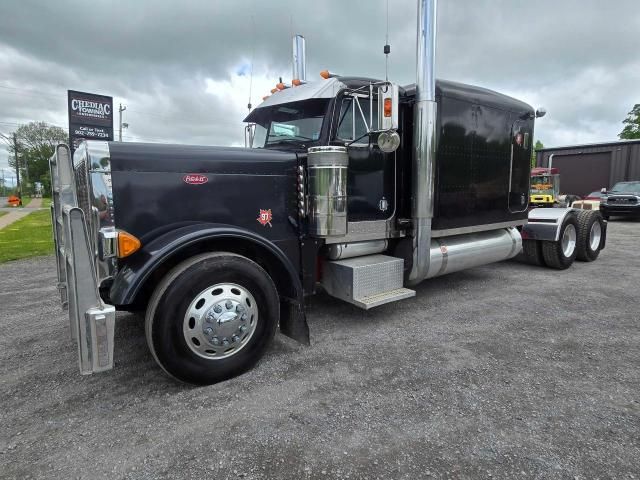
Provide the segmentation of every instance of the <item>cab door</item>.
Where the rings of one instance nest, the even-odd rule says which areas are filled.
[[[509,211],[513,213],[522,212],[528,208],[530,184],[530,172],[532,133],[532,122],[520,119],[513,122],[511,130],[511,143],[510,162],[509,183],[508,206]]]
[[[334,136],[335,142],[343,145],[348,144],[349,160],[347,194],[348,192],[348,222],[385,220],[393,216],[395,211],[395,152],[389,154],[382,152],[370,137],[368,131],[377,129],[378,119],[378,111],[377,98],[371,98],[368,94],[348,93],[342,96],[336,108],[338,112]]]

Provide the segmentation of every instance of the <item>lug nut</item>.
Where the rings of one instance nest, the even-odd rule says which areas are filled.
[[[239,314],[240,313],[244,311],[244,309],[243,305],[239,304],[236,306],[236,310]]]
[[[221,313],[222,311],[222,307],[219,305],[215,305],[214,310],[215,313]]]
[[[204,332],[207,335],[211,335],[213,333],[213,329],[209,327],[205,329]]]
[[[241,316],[241,321],[246,321],[247,319],[248,318],[246,313]]]
[[[223,347],[224,346],[228,346],[229,344],[229,340],[226,338],[224,338],[222,342]]]
[[[235,343],[239,341],[240,340],[239,336],[235,335],[232,337],[232,341]]]
[[[219,345],[220,343],[220,339],[219,341],[218,337],[213,337],[212,342],[215,345]]]
[[[243,333],[247,331],[247,327],[246,325],[242,325],[240,328],[240,331]]]
[[[226,309],[228,310],[232,309],[233,305],[233,303],[229,300],[227,300],[225,304]]]

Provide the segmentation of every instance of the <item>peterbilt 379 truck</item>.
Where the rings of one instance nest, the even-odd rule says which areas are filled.
[[[300,74],[288,89],[284,85],[248,114],[252,148],[238,148],[87,141],[71,156],[67,145],[59,145],[51,161],[54,200],[52,210],[62,304],[68,308],[72,335],[77,343],[80,371],[85,374],[113,368],[115,310],[144,311],[147,342],[156,361],[170,376],[195,384],[211,384],[245,372],[261,358],[277,330],[303,343],[310,343],[304,299],[320,290],[366,310],[394,301],[410,301],[418,282],[464,269],[512,258],[522,253],[530,262],[565,269],[577,258],[593,261],[604,244],[606,226],[598,212],[579,213],[565,208],[528,209],[531,148],[536,111],[526,103],[483,88],[435,79],[435,0],[418,0],[417,82],[403,87],[387,81],[325,73],[319,81],[308,81]]]

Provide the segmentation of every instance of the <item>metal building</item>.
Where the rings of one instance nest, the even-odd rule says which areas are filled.
[[[536,166],[549,167],[549,158],[553,153],[552,166],[559,168],[561,183],[561,193],[579,195],[584,196],[593,191],[599,190],[603,187],[609,188],[618,181],[633,180],[640,180],[640,139],[546,148],[536,151]]]

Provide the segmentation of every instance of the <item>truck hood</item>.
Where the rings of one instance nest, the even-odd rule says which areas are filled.
[[[294,166],[297,158],[295,153],[277,150],[252,149],[232,147],[198,146],[191,145],[115,142],[109,142],[111,166],[112,172],[122,171],[192,173],[248,174],[263,175],[282,174],[288,169]]]

